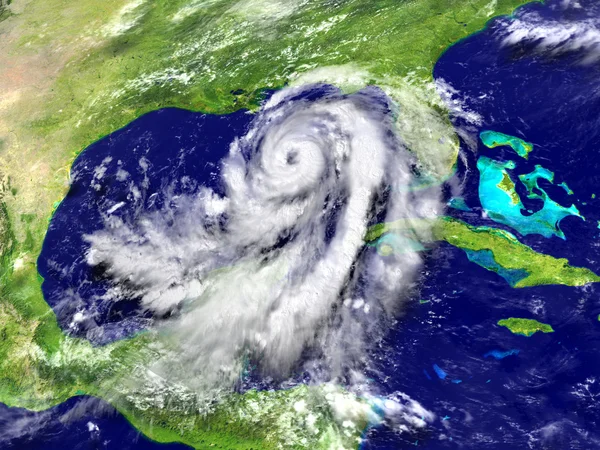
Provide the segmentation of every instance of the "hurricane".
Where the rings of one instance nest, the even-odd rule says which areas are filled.
[[[381,337],[411,290],[423,258],[408,245],[383,256],[364,244],[368,226],[383,221],[406,219],[408,233],[411,221],[434,217],[441,209],[438,189],[411,189],[418,175],[418,162],[405,146],[394,125],[401,110],[378,88],[370,87],[348,95],[331,86],[320,87],[321,95],[313,95],[314,85],[278,91],[263,104],[246,132],[234,140],[220,166],[221,193],[205,185],[192,195],[174,195],[160,210],[141,215],[134,221],[107,215],[104,228],[85,237],[90,246],[86,261],[101,270],[153,315],[152,327],[167,338],[174,348],[151,369],[165,378],[178,380],[197,389],[234,385],[250,362],[263,374],[282,381],[296,373],[306,373],[313,382],[361,383],[369,349]]]

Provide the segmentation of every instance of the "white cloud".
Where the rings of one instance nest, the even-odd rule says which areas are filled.
[[[89,432],[94,434],[99,432],[100,431],[98,425],[90,421],[87,422],[87,427]]]
[[[0,411],[0,426],[2,430],[2,436],[3,446],[11,447],[12,441],[19,441],[23,442],[25,437],[40,435],[46,432],[46,428],[52,424],[52,411],[33,412],[16,409]]]
[[[189,17],[199,13],[200,12],[211,7],[216,4],[222,0],[191,0],[183,6],[172,16],[171,20],[176,23],[178,23]]]
[[[481,125],[483,119],[481,115],[467,106],[467,102],[468,98],[461,92],[456,89],[452,85],[442,78],[438,78],[435,82],[436,89],[449,111],[451,116],[455,118],[462,118],[466,123],[474,125]]]
[[[276,21],[286,18],[292,15],[306,3],[306,0],[240,0],[231,7],[228,11],[229,14],[239,16],[251,22],[269,25]]]
[[[576,0],[561,0],[560,5],[561,9],[581,9],[582,5]]]
[[[229,156],[223,161],[222,178],[227,196],[221,197],[205,187],[196,195],[166,201],[169,209],[142,217],[134,226],[112,215],[104,230],[87,237],[91,245],[87,261],[93,265],[103,263],[114,280],[126,282],[140,296],[145,307],[159,315],[175,309],[178,313],[170,320],[158,321],[158,328],[169,336],[170,351],[151,368],[154,373],[199,390],[230,386],[239,376],[244,356],[252,356],[271,374],[287,376],[307,347],[317,348],[325,368],[314,374],[315,381],[330,381],[361,366],[369,343],[380,328],[378,318],[396,309],[422,260],[417,253],[409,251],[384,260],[375,252],[365,252],[363,238],[376,210],[389,220],[405,217],[419,217],[424,212],[441,211],[436,190],[415,192],[405,188],[413,180],[409,168],[411,157],[395,134],[395,118],[389,112],[388,98],[374,87],[347,97],[332,89],[323,99],[312,101],[295,99],[304,88],[293,88],[276,94],[256,117],[248,133],[232,143]],[[356,308],[337,308],[345,298],[354,298]],[[385,205],[380,202],[387,186],[389,194]]]
[[[124,5],[110,23],[103,27],[102,32],[108,36],[117,36],[125,33],[130,30],[138,24],[139,20],[143,17],[144,13],[139,11],[144,4],[146,0],[134,0]]]
[[[545,19],[535,12],[531,12],[509,22],[504,33],[502,43],[507,46],[515,45],[521,43],[528,43],[533,45],[536,51],[556,55],[575,53],[580,55],[580,62],[584,64],[592,64],[600,61],[600,20],[596,18],[583,19],[578,21],[559,21]]]

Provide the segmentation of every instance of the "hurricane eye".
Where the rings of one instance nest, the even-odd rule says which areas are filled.
[[[297,150],[293,150],[287,153],[286,162],[288,165],[293,165],[297,164],[298,160],[298,152]]]

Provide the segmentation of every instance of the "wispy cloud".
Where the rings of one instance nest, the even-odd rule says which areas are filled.
[[[376,219],[418,218],[441,210],[437,189],[415,192],[405,188],[412,182],[411,158],[397,135],[387,96],[373,87],[350,96],[333,89],[319,100],[310,100],[301,87],[282,91],[273,96],[256,118],[248,133],[234,142],[221,170],[226,193],[222,198],[206,187],[195,196],[174,198],[172,209],[143,217],[135,225],[110,218],[104,230],[87,237],[92,247],[87,258],[91,265],[103,264],[115,281],[126,283],[151,311],[159,316],[173,310],[176,316],[157,325],[176,345],[152,370],[167,379],[175,380],[201,391],[216,386],[230,386],[237,379],[248,356],[271,375],[288,376],[309,349],[319,359],[312,378],[325,383],[355,373],[358,381],[366,350],[385,322],[380,320],[396,308],[413,281],[413,275],[421,263],[420,255],[410,250],[386,257],[365,250],[363,239],[369,223]]]
[[[535,12],[529,12],[510,22],[506,28],[502,41],[504,45],[511,46],[522,43],[526,43],[532,45],[536,51],[552,55],[573,54],[579,55],[581,64],[593,64],[600,61],[600,18],[589,18],[576,21],[556,20],[544,18]]]

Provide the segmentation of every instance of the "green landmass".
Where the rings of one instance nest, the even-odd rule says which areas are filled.
[[[148,332],[102,347],[92,347],[88,340],[66,337],[57,326],[55,316],[40,296],[30,296],[27,301],[14,304],[0,303],[0,333],[3,338],[0,342],[0,401],[10,406],[24,407],[33,410],[44,410],[77,395],[93,395],[104,399],[113,405],[139,430],[150,438],[159,442],[181,442],[199,449],[215,448],[228,449],[279,449],[284,441],[288,448],[324,448],[353,446],[367,424],[371,407],[366,402],[334,386],[302,386],[280,391],[252,391],[242,394],[227,394],[208,411],[204,401],[184,385],[171,384],[154,373],[151,367],[168,349],[158,335]],[[353,404],[355,408],[345,420],[352,420],[353,427],[343,426],[334,419],[333,412],[338,403]]]
[[[384,235],[377,239],[371,242],[368,242],[367,245],[375,247],[380,256],[389,256],[393,254],[397,255],[402,253],[420,251],[425,249],[420,242],[402,235],[393,233],[389,233]]]
[[[494,131],[486,130],[480,133],[480,138],[484,145],[485,145],[489,148],[494,148],[500,146],[509,146],[520,156],[528,160],[529,153],[533,150],[533,144],[532,144],[514,136]]]
[[[521,203],[518,195],[516,191],[515,185],[508,173],[505,172],[502,177],[502,179],[496,186],[507,194],[508,194],[510,198],[513,205],[518,205]]]
[[[3,226],[11,228],[15,242],[9,258],[23,270],[33,272],[53,206],[63,198],[68,188],[69,168],[75,156],[94,141],[120,128],[146,112],[164,107],[177,107],[222,114],[245,108],[255,109],[265,89],[303,82],[328,81],[353,90],[369,84],[381,85],[403,108],[397,119],[404,140],[419,156],[425,170],[442,177],[451,172],[459,146],[442,101],[431,87],[433,64],[449,45],[482,28],[494,15],[510,13],[525,0],[463,0],[381,1],[357,0],[340,2],[263,0],[259,1],[185,0],[150,2],[146,0],[84,0],[72,3],[65,0],[32,1],[18,0],[9,6],[12,15],[0,24],[0,123],[2,199],[7,211]]]
[[[484,226],[474,227],[457,220],[449,219],[444,219],[440,222],[440,226],[435,228],[438,238],[460,248],[472,250],[490,250],[497,264],[508,270],[523,270],[529,275],[514,284],[517,288],[542,285],[554,285],[581,286],[593,282],[600,282],[600,277],[587,268],[571,266],[566,258],[558,258],[540,253],[519,242],[515,236],[506,231]]]
[[[416,239],[422,242],[431,241],[444,241],[458,248],[475,252],[485,251],[495,261],[495,267],[500,268],[505,271],[518,271],[521,275],[514,281],[514,287],[519,288],[543,285],[556,285],[579,286],[600,281],[600,277],[587,268],[575,267],[570,265],[568,260],[564,258],[558,258],[540,253],[523,244],[512,234],[506,231],[494,228],[482,226],[477,227],[449,217],[445,217],[434,221],[424,220],[408,220],[404,219],[393,222],[376,224],[368,229],[365,240],[370,242],[389,232],[404,232],[409,231],[416,234]],[[432,232],[427,231],[431,228]]]
[[[539,331],[545,333],[549,333],[554,332],[553,328],[550,325],[542,323],[532,319],[516,318],[501,319],[496,323],[499,325],[508,328],[512,333],[529,337]]]
[[[239,395],[229,394],[208,413],[200,413],[194,392],[159,379],[149,369],[165,341],[150,332],[103,347],[92,347],[87,341],[64,336],[42,295],[35,263],[51,215],[68,190],[69,169],[76,155],[96,140],[120,128],[146,112],[165,107],[178,107],[218,114],[257,107],[265,90],[311,81],[331,82],[350,90],[377,83],[403,107],[397,124],[408,147],[419,156],[423,171],[438,180],[452,172],[459,146],[442,101],[431,87],[433,64],[449,45],[482,28],[492,16],[510,13],[525,0],[464,0],[380,1],[358,0],[339,2],[185,0],[161,1],[94,0],[15,0],[11,5],[3,1],[0,10],[0,273],[0,402],[40,411],[75,395],[92,394],[108,400],[144,434],[161,442],[181,441],[197,448],[314,448],[343,447],[355,442],[365,423],[365,414],[355,416],[352,430],[342,429],[331,416],[330,393],[319,387]],[[305,401],[320,432],[312,433],[295,406]],[[351,398],[359,406],[363,400]]]

